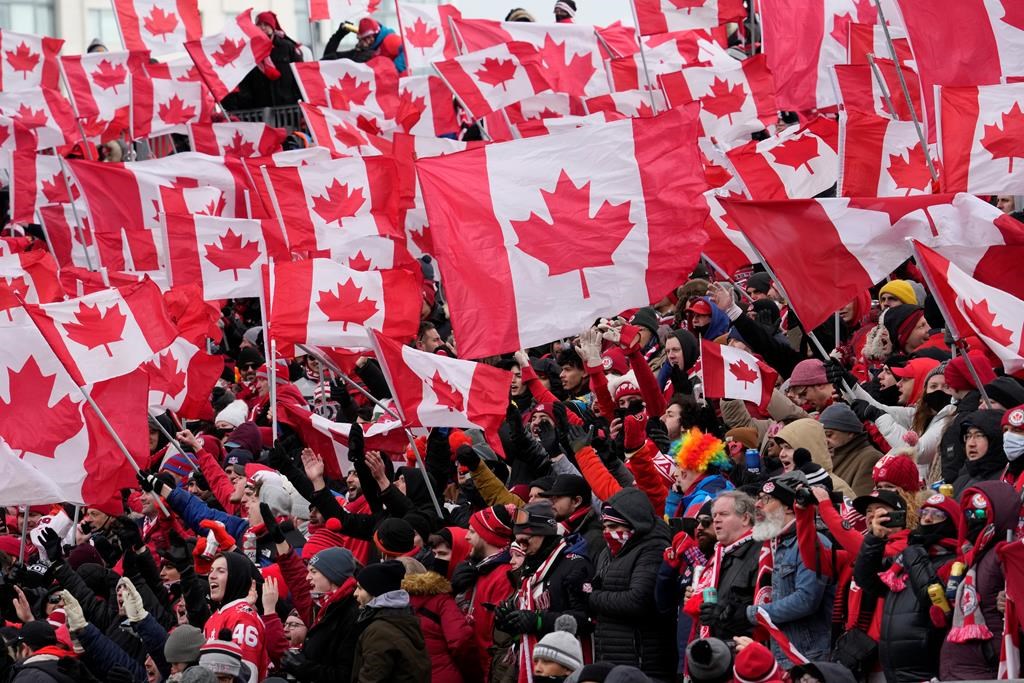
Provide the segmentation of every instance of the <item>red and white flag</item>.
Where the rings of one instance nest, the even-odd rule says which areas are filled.
[[[699,153],[694,142],[697,125],[696,108],[692,105],[655,118],[623,120],[546,137],[523,139],[415,162],[448,295],[450,312],[462,356],[483,357],[544,343],[577,330],[596,317],[657,301],[687,276],[706,240],[702,226],[708,212],[701,196],[705,186]],[[557,312],[547,302],[560,300]]]
[[[923,238],[934,234],[929,208],[952,200],[950,195],[928,195],[903,198],[860,198],[791,200],[783,202],[758,202],[722,200],[722,204],[744,235],[776,275],[794,311],[805,329],[814,329],[865,290],[884,279],[911,255],[908,237]],[[793,244],[800,244],[802,249],[794,250]],[[815,286],[827,282],[827,287]]]
[[[27,310],[50,346],[77,384],[93,383],[130,373],[151,357],[167,348],[177,336],[175,328],[167,317],[160,291],[154,283],[146,281],[119,289],[112,289],[61,302],[26,306]]]
[[[866,24],[850,23],[849,28],[848,63],[852,65],[868,65],[867,55],[871,54],[878,58],[891,56],[889,44],[882,26],[878,24]],[[899,61],[903,66],[911,66],[915,62],[905,30],[900,26],[893,25],[893,19],[902,19],[896,12],[890,12],[888,8],[884,8],[888,22],[888,30]],[[895,0],[882,0],[884,5]]]
[[[100,265],[100,260],[88,221],[88,215],[84,208],[79,213],[76,221],[76,212],[70,204],[51,204],[39,207],[38,214],[49,247],[59,267],[76,266],[84,268]]]
[[[114,11],[126,49],[148,51],[155,57],[182,52],[186,41],[197,40],[203,35],[198,0],[113,0]]]
[[[37,136],[37,150],[76,144],[81,138],[70,103],[57,89],[38,88],[27,91],[0,91],[0,114],[16,120]]]
[[[133,78],[132,85],[132,140],[170,133],[187,133],[187,124],[202,121],[209,121],[213,110],[213,100],[203,84],[196,67],[189,61],[186,63],[158,63],[145,65],[145,75]]]
[[[742,21],[748,16],[742,0],[633,0],[640,35],[658,34],[683,30],[702,29],[711,29],[731,22]]]
[[[323,147],[317,146],[280,152],[265,157],[243,158],[243,169],[248,193],[250,197],[250,215],[255,218],[274,218],[275,214],[269,191],[266,186],[261,170],[262,166],[297,166],[325,161],[335,157],[332,152]]]
[[[435,75],[406,77],[400,78],[399,89],[399,108],[396,121],[400,130],[413,135],[435,137],[454,134],[459,130],[451,93],[443,80]]]
[[[144,76],[148,55],[144,52],[105,52],[61,57],[61,61],[67,78],[68,88],[77,114],[81,119],[86,137],[104,142],[117,138],[129,128],[129,116],[131,97],[130,78]]]
[[[476,119],[517,102],[551,89],[551,84],[546,77],[537,51],[530,43],[512,42],[483,49],[453,59],[434,62],[434,68],[459,100]]]
[[[223,358],[206,352],[184,338],[179,337],[169,347],[142,365],[149,381],[149,409],[154,410],[170,410],[187,419],[213,419],[214,415],[210,401],[210,394],[224,370]]]
[[[717,31],[692,30],[643,37],[644,51],[642,55],[637,50],[634,54],[607,60],[609,77],[613,91],[623,91],[652,88],[657,89],[657,76],[675,72],[686,66],[710,65],[722,68],[732,68],[738,62],[723,49],[717,39]]]
[[[767,67],[766,57],[762,54],[749,58],[729,69],[712,66],[687,67],[678,72],[659,76],[658,80],[670,107],[677,107],[688,102],[697,101],[701,103],[700,119],[705,135],[723,144],[746,139],[752,133],[761,131],[776,122],[779,108],[776,103],[774,80]]]
[[[728,151],[726,155],[746,189],[749,197],[756,200],[812,198],[832,188],[836,184],[839,167],[837,123],[832,119],[819,117],[802,126],[794,126],[764,140],[753,141]]]
[[[396,0],[396,10],[405,48],[406,61],[410,70],[428,70],[433,62],[453,58],[459,54],[450,19],[461,19],[461,13],[455,5],[445,3],[434,5]]]
[[[71,184],[71,192],[77,201],[80,195],[80,190],[70,177],[66,178],[62,171],[61,158],[55,155],[47,154],[38,154],[31,150],[19,150],[11,153],[12,171],[10,182],[10,213],[12,222],[27,224],[35,222],[36,213],[42,207],[48,204],[71,203],[66,182]]]
[[[832,70],[840,106],[843,110],[874,114],[904,121],[912,121],[910,109],[903,94],[895,64],[890,59],[875,59],[878,71],[886,85],[885,90],[882,89],[868,64],[853,64],[835,65]],[[910,101],[920,122],[923,113],[920,81],[913,69],[904,66],[900,68],[910,94]],[[896,111],[890,111],[889,102]]]
[[[734,347],[715,343],[702,338],[700,353],[702,385],[706,399],[733,399],[746,401],[758,405],[761,410],[766,409],[772,395],[778,376],[776,371],[750,353]]]
[[[218,156],[252,157],[269,155],[279,150],[288,133],[285,129],[272,127],[260,122],[223,122],[204,124],[189,124],[188,128],[191,147],[194,152]]]
[[[278,341],[329,347],[366,347],[368,343],[368,330],[377,330],[390,337],[411,340],[416,334],[420,319],[421,305],[421,276],[409,270],[357,271],[329,259],[316,259],[274,264],[270,277],[269,307],[271,336]]]
[[[356,156],[365,157],[385,155],[391,153],[391,141],[369,131],[365,128],[378,127],[375,119],[371,113],[360,114],[353,111],[335,110],[300,102],[299,105],[308,128],[315,144],[328,150],[339,156]]]
[[[0,116],[0,158],[6,152],[21,150],[35,150],[37,146],[37,136],[19,120],[6,116]],[[8,173],[8,183],[9,181],[9,169],[5,169]]]
[[[0,91],[8,92],[34,90],[39,88],[58,89],[60,85],[60,73],[58,61],[58,55],[64,43],[62,39],[19,33],[3,29],[0,32]]]
[[[338,110],[345,110],[365,108],[373,112],[376,117],[385,120],[394,120],[398,112],[399,98],[398,92],[399,78],[392,61],[384,57],[376,57],[362,64],[346,59],[310,62],[295,62],[291,66],[304,101],[310,104]]]
[[[50,253],[45,251],[33,251],[24,253],[0,257],[0,306],[1,318],[13,319],[11,310],[20,307],[22,302],[31,303],[50,303],[64,298],[64,290],[57,276],[57,265]]]
[[[504,419],[507,411],[511,373],[485,364],[451,358],[420,351],[375,332],[372,336],[372,344],[401,416],[406,427],[480,428],[491,443],[497,442],[497,431]]]
[[[1006,373],[1011,374],[1024,370],[1024,300],[975,279],[937,252],[913,240],[916,261],[954,337],[959,340],[976,334],[1002,363]]]
[[[267,252],[260,220],[255,220],[184,214],[165,214],[169,281],[171,286],[193,282],[202,283],[203,300],[210,301],[241,297],[259,297],[261,266],[267,263]]]
[[[932,193],[932,179],[915,125],[912,121],[899,121],[853,110],[840,112],[839,156],[840,160],[838,194],[845,197],[876,196],[880,197],[903,196]]]
[[[301,0],[308,3],[308,15],[310,21],[331,20],[337,22],[350,20],[354,17],[374,12],[381,5],[381,0]]]
[[[15,451],[0,436],[0,478],[4,483],[3,491],[0,495],[0,505],[10,506],[21,505],[41,505],[62,502],[67,499],[66,492],[61,490],[47,475],[23,461]]]
[[[668,109],[663,93],[658,91],[630,90],[610,93],[586,99],[585,104],[587,111],[591,114],[603,113],[610,115],[615,119],[620,117],[633,118],[648,118],[654,116],[657,111],[664,111]]]
[[[948,192],[969,192],[973,194],[1024,194],[1024,162],[1014,160],[1024,160],[1024,83],[970,87],[944,87],[940,89],[939,134],[939,146],[943,171],[943,189]]]
[[[228,22],[225,30],[220,33],[185,42],[185,47],[199,71],[205,83],[218,101],[224,99],[243,79],[246,75],[270,54],[273,44],[264,32],[253,24],[250,9],[238,14],[234,22]]]

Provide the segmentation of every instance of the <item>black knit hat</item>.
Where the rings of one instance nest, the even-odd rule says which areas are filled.
[[[413,526],[403,519],[397,518],[386,518],[377,528],[374,534],[373,539],[377,548],[382,554],[393,557],[408,555],[415,551],[415,532]]]
[[[653,307],[648,306],[639,309],[635,312],[630,321],[630,324],[648,329],[653,334],[657,334],[659,323],[657,313]]]
[[[396,559],[366,566],[357,575],[357,582],[366,592],[375,597],[391,591],[400,590],[402,582],[405,576],[405,566]]]
[[[757,272],[749,277],[745,284],[747,291],[752,291],[764,294],[767,294],[771,288],[773,283],[770,275],[765,272]]]
[[[917,322],[923,315],[923,309],[919,306],[907,304],[902,304],[885,311],[882,318],[894,350],[903,350],[907,339]]]

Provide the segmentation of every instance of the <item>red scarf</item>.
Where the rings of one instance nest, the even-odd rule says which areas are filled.
[[[729,546],[724,546],[720,543],[716,543],[714,554],[709,572],[706,567],[698,586],[694,587],[694,595],[708,587],[719,588],[722,560],[749,542],[753,541],[752,530],[748,530]],[[700,625],[700,638],[710,638],[710,626]]]
[[[313,625],[318,624],[330,605],[337,603],[353,595],[357,582],[354,577],[349,577],[343,584],[336,589],[322,596],[318,602],[317,609],[314,619]]]

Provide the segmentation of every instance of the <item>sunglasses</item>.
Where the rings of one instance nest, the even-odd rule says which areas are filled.
[[[980,520],[987,519],[987,511],[983,509],[968,509],[964,511],[964,513],[967,519]]]
[[[697,517],[697,522],[698,526],[706,528],[711,527],[713,522],[712,518],[708,517],[702,517]]]

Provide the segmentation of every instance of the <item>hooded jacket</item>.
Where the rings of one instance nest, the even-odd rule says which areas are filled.
[[[999,479],[1007,463],[1002,444],[1002,433],[1001,420],[1005,411],[988,409],[975,411],[965,416],[959,426],[960,442],[964,443],[963,437],[970,428],[978,429],[986,435],[988,442],[988,448],[984,456],[974,461],[966,459],[959,475],[953,483],[954,494],[959,498],[962,491],[982,481]]]
[[[834,467],[833,474],[848,483],[857,496],[870,494],[874,487],[872,476],[873,467],[883,454],[873,446],[868,434],[865,432],[854,436],[850,441],[834,449],[832,456]]]
[[[432,683],[461,683],[475,679],[479,674],[475,640],[472,626],[451,595],[451,583],[435,571],[417,574],[408,574],[403,581],[402,586],[410,596],[410,604],[419,621],[430,660]]]
[[[848,497],[853,498],[857,496],[849,484],[833,472],[833,460],[828,450],[824,434],[824,429],[818,421],[810,418],[803,418],[790,423],[782,428],[776,436],[784,441],[794,449],[805,448],[811,453],[812,461],[822,467],[830,475],[834,491],[839,491]]]
[[[431,679],[431,663],[418,619],[411,611],[408,594],[403,591],[394,591],[377,597],[361,609],[357,622],[358,638],[351,678],[352,683],[428,683]]]

